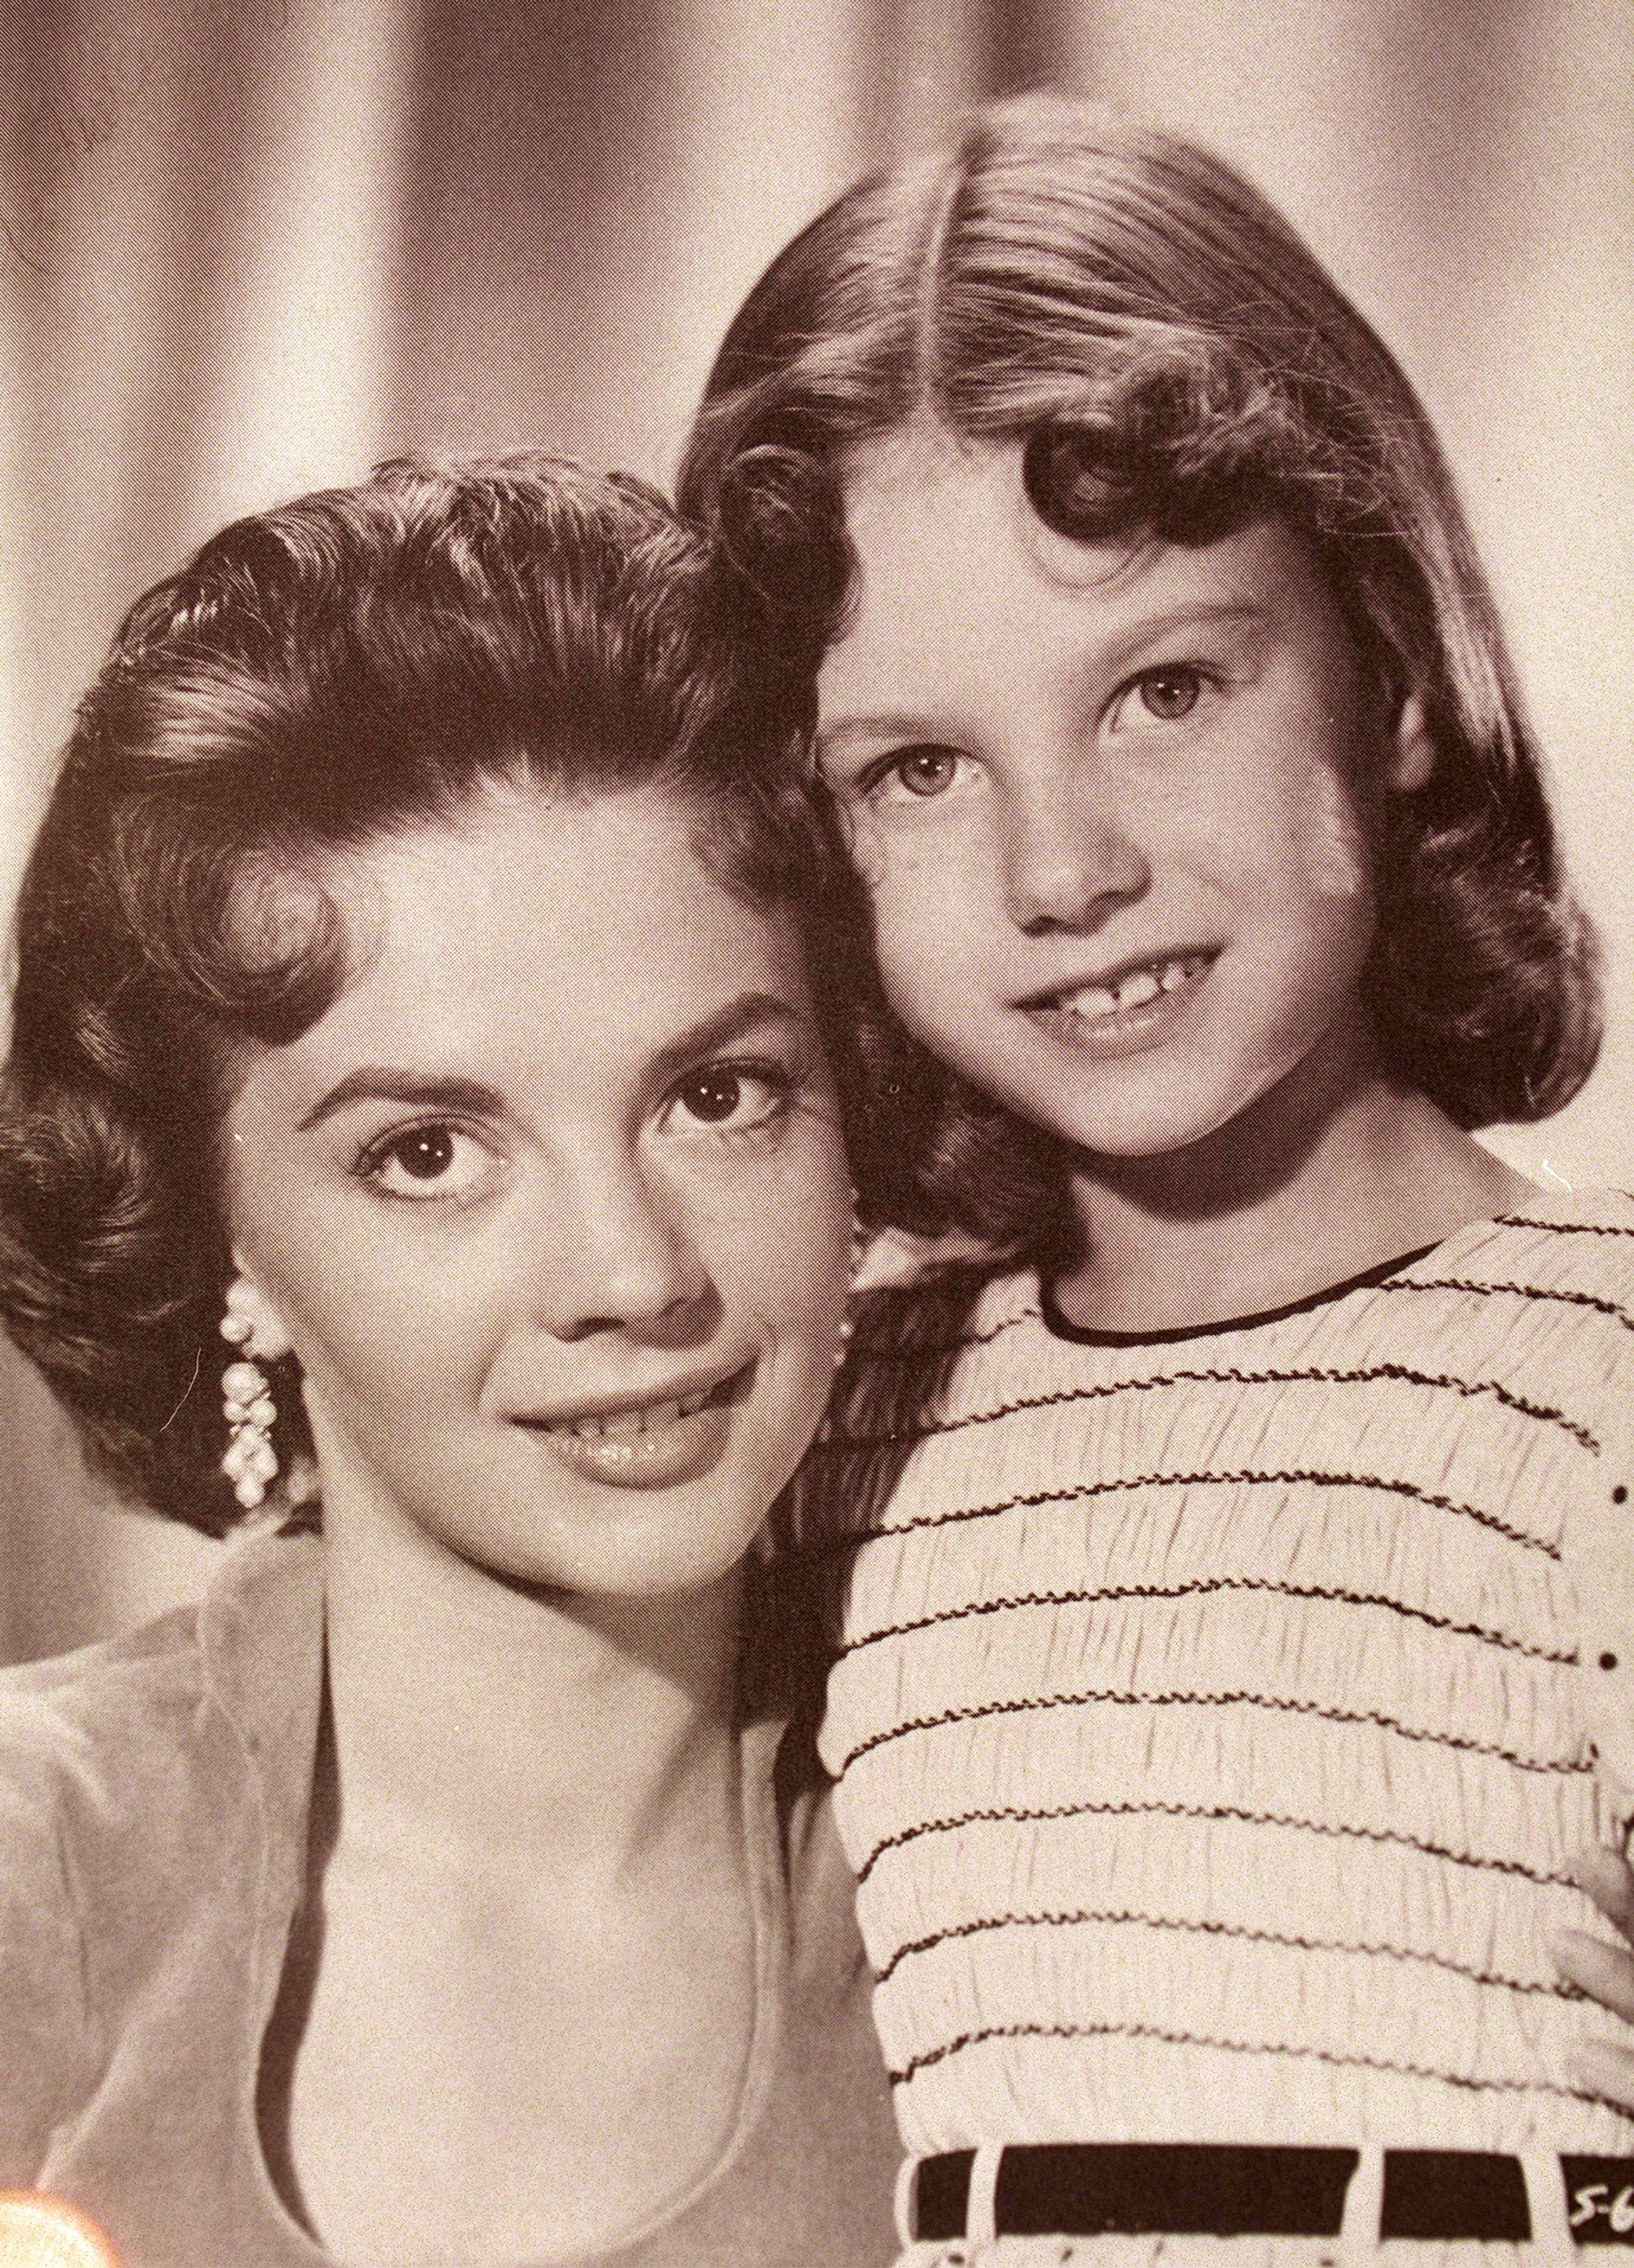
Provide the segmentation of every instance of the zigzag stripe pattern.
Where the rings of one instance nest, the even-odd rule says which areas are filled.
[[[1472,1226],[1433,1249],[1260,1317],[1140,1339],[1074,1328],[1030,1272],[900,1302],[865,1329],[879,1350],[843,1389],[813,1484],[809,1571],[843,1608],[823,1739],[904,2124],[918,2150],[990,2140],[1408,2135],[1430,2146],[1634,2155],[1634,2122],[1577,2086],[1570,2062],[1586,2012],[1550,1962],[1552,1933],[1588,1924],[1571,1854],[1624,1833],[1634,1726],[1634,1572],[1622,1607],[1615,1538],[1624,1519],[1634,1558],[1634,1200],[1559,1198]]]

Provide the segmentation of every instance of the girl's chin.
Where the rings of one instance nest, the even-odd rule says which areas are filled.
[[[1198,1193],[1211,1188],[1223,1197],[1240,1182],[1246,1195],[1285,1174],[1294,1175],[1314,1145],[1321,1129],[1343,1119],[1366,1083],[1364,1078],[1318,1064],[1311,1050],[1273,1066],[1255,1066],[1231,1086],[1150,1096],[1138,1108],[1064,1110],[1044,1123],[1075,1151],[1086,1175],[1130,1180],[1145,1167],[1155,1177],[1183,1168]]]
[[[1221,1097],[1214,1108],[1202,1108],[1195,1093],[1186,1097],[1183,1106],[1154,1104],[1150,1108],[1117,1112],[1064,1109],[1047,1116],[1032,1108],[1022,1110],[1075,1152],[1091,1173],[1100,1161],[1109,1167],[1133,1167],[1196,1155],[1201,1146],[1229,1138],[1231,1130],[1248,1115],[1267,1088],[1256,1088],[1240,1096]]]

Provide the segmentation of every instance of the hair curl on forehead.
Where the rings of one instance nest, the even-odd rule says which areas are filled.
[[[345,980],[346,935],[323,884],[331,860],[405,828],[450,823],[491,786],[576,797],[642,789],[667,794],[693,813],[699,859],[734,895],[797,915],[865,1182],[870,1157],[865,1082],[852,1071],[860,990],[870,983],[850,867],[799,755],[809,723],[810,687],[740,626],[707,542],[642,484],[528,454],[470,463],[390,462],[358,487],[313,496],[235,524],[133,606],[80,710],[20,894],[13,1044],[0,1101],[0,1317],[77,1418],[96,1458],[121,1484],[178,1516],[217,1533],[239,1511],[220,1474],[218,1316],[231,1256],[218,1197],[217,1127],[239,1049],[290,1042],[323,1013]],[[305,1446],[294,1391],[280,1395],[282,1456]]]
[[[1019,446],[1027,497],[1056,532],[1084,541],[1206,543],[1270,515],[1306,542],[1334,592],[1387,714],[1416,696],[1436,754],[1434,777],[1420,793],[1391,800],[1380,781],[1358,783],[1371,833],[1381,917],[1366,990],[1388,1067],[1468,1125],[1544,1116],[1568,1099],[1592,1067],[1600,1030],[1592,939],[1564,886],[1539,766],[1489,592],[1430,421],[1393,357],[1281,217],[1228,166],[1198,147],[1086,106],[1031,97],[979,113],[952,148],[922,163],[872,176],[842,196],[781,254],[749,296],[723,343],[682,464],[682,509],[715,529],[742,580],[780,623],[780,642],[813,664],[843,628],[856,577],[843,518],[847,480],[868,445],[919,427],[975,446]],[[945,1081],[946,1125],[969,1123],[970,1098]],[[942,1147],[933,1130],[926,1141],[926,1207]]]

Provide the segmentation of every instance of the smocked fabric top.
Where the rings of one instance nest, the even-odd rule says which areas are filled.
[[[905,2140],[919,2154],[1003,2141],[1152,2139],[1634,2152],[1634,2121],[1576,2091],[1566,2058],[1590,2011],[1557,1978],[1548,1934],[1598,1920],[1564,1871],[1577,1846],[1623,1834],[1634,1792],[1634,1201],[1541,1194],[1523,1213],[1474,1225],[1427,1252],[1278,1311],[1222,1326],[1137,1338],[1072,1331],[1028,1272],[988,1285],[968,1321],[941,1407],[854,1551],[822,1741],[877,1984],[874,2003]],[[860,1444],[839,1433],[824,1454],[854,1456]]]

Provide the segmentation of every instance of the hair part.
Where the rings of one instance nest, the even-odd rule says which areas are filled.
[[[79,712],[20,893],[12,1052],[0,1094],[0,1317],[77,1420],[94,1462],[124,1489],[213,1534],[240,1516],[222,1474],[218,1323],[232,1264],[216,1142],[243,1049],[286,1043],[311,1027],[345,984],[348,939],[323,880],[333,859],[401,829],[452,823],[489,787],[576,796],[656,790],[693,811],[699,859],[734,895],[797,913],[862,1175],[872,1152],[864,1082],[849,1069],[867,968],[860,899],[831,815],[813,794],[796,750],[809,726],[810,688],[736,629],[707,544],[644,485],[532,453],[464,464],[394,460],[358,487],[312,496],[232,526],[131,608]],[[281,1462],[310,1447],[293,1380],[278,1399]]]
[[[841,197],[780,254],[746,301],[719,353],[681,469],[681,506],[717,531],[746,585],[812,667],[843,627],[856,576],[844,523],[844,484],[866,446],[919,424],[976,446],[1019,445],[1028,500],[1053,531],[1087,542],[1206,544],[1263,517],[1282,519],[1309,545],[1350,623],[1364,667],[1395,715],[1410,695],[1421,702],[1436,763],[1424,790],[1395,797],[1362,780],[1380,916],[1365,993],[1387,1067],[1467,1127],[1547,1116],[1575,1094],[1594,1062],[1601,1027],[1594,939],[1565,886],[1538,760],[1486,582],[1429,418],[1387,350],[1270,204],[1218,158],[1087,106],[1027,97],[977,114],[954,147],[929,161],[872,176]],[[915,1226],[1011,1224],[1024,1241],[1048,1218],[1066,1160],[1030,1128],[1001,1171],[994,1109],[898,1034],[896,1074],[923,1091],[926,1130]],[[987,1158],[982,1172],[953,1163],[962,1153]]]

